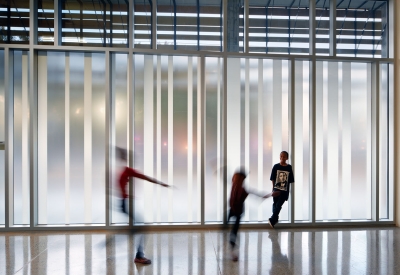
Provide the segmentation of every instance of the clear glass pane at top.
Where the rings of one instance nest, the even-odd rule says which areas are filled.
[[[139,1],[135,0],[134,3],[134,48],[151,48],[152,36],[152,8],[151,1],[146,0],[144,1]]]
[[[123,0],[105,1],[98,0],[90,1],[66,0],[63,2],[62,15],[62,39],[63,45],[88,46],[96,46],[103,47],[107,46],[120,47],[127,47],[128,43],[128,2]]]
[[[371,193],[371,122],[371,84],[364,79],[371,79],[370,63],[330,62],[317,62],[316,131],[316,220],[370,220],[372,200]]]
[[[305,0],[285,1],[269,1],[249,0],[249,52],[256,52],[277,53],[286,54],[309,54],[309,2]]]
[[[316,6],[316,34],[315,32],[316,38],[316,43],[315,47],[317,55],[329,55],[330,35],[330,20],[329,22],[330,16],[330,0],[325,0],[323,1],[317,1]]]
[[[338,3],[336,14],[336,29],[337,51],[337,56],[375,57],[388,57],[388,1],[369,1],[345,0]]]
[[[54,10],[54,0],[43,0],[38,2],[38,44],[51,45],[53,45],[54,41],[54,19],[55,15]]]
[[[30,3],[29,1],[1,1],[0,14],[0,18],[2,18],[0,21],[0,43],[27,44],[29,44],[29,33]]]
[[[245,187],[260,195],[269,193],[272,188],[270,176],[273,165],[279,161],[279,155],[282,150],[289,151],[288,137],[289,133],[289,108],[288,94],[289,80],[289,67],[287,61],[275,60],[228,58],[228,77],[231,81],[227,83],[228,98],[227,107],[227,146],[228,202],[230,197],[231,187],[231,178],[236,169],[243,166],[250,172],[245,182]],[[246,210],[242,221],[266,221],[271,215],[272,198],[264,202],[252,196],[246,200]],[[288,221],[288,203],[285,203],[280,214],[280,220]]]

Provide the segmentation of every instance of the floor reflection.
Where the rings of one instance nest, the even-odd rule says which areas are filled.
[[[56,233],[0,233],[0,274],[167,274],[400,274],[400,268],[397,260],[399,253],[400,229],[394,228],[347,230],[242,230],[239,234],[239,262],[231,262],[228,230],[220,231],[201,231],[187,232],[183,231],[146,233],[145,254],[152,260],[152,264],[147,266],[134,263],[136,238],[127,232],[78,232]]]

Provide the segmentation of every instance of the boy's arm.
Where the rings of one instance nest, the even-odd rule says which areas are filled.
[[[160,185],[165,187],[169,187],[169,185],[155,179],[149,177],[136,171],[132,169],[132,172],[133,170],[132,176],[138,178],[151,182],[155,184],[160,184]]]

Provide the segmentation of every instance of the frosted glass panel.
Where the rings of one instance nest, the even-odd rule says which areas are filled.
[[[38,88],[39,92],[38,101],[38,200],[39,224],[103,223],[105,222],[105,98],[105,59],[103,54],[91,54],[52,52],[40,52],[38,59],[40,69],[38,75],[39,80]]]
[[[115,140],[115,145],[121,148],[129,149],[128,135],[130,127],[129,126],[129,103],[128,80],[128,54],[114,54],[112,57],[112,87],[115,98],[113,104],[114,116],[113,114],[114,123],[113,140]],[[127,162],[122,163],[117,159],[115,159],[113,167],[113,174],[111,186],[111,191],[112,195],[111,199],[112,211],[111,219],[112,223],[128,223],[128,216],[120,211],[120,190],[118,186],[118,177],[123,166],[127,165]]]
[[[29,189],[29,115],[28,92],[28,52],[20,51],[14,51],[14,58],[14,125],[14,172],[14,182],[12,187],[14,196],[14,224],[20,225],[23,224],[29,224],[30,202]]]
[[[317,62],[316,128],[316,220],[334,220],[357,219],[366,220],[371,219],[371,83],[364,80],[371,79],[370,63]]]
[[[223,218],[222,214],[223,208],[223,178],[222,169],[223,165],[221,127],[222,117],[223,83],[223,60],[220,58],[209,57],[205,59],[205,100],[206,116],[205,125],[205,154],[204,207],[205,205],[204,214],[206,222],[222,222]]]
[[[310,120],[309,113],[310,110],[309,105],[310,100],[309,95],[309,71],[310,67],[308,61],[295,61],[295,81],[294,102],[295,106],[294,115],[294,137],[295,135],[294,146],[295,150],[294,155],[294,170],[296,182],[293,188],[295,195],[295,221],[310,221],[310,194],[311,190],[310,181],[310,129],[309,124]]]
[[[198,131],[197,124],[197,80],[198,74],[196,57],[134,55],[135,98],[134,159],[135,168],[150,176],[174,186],[168,189],[140,180],[135,180],[135,212],[136,222],[152,223],[157,222],[200,222],[198,195],[199,185],[198,172],[199,150],[197,142]],[[148,213],[141,220],[140,214],[144,212]]]
[[[289,133],[289,119],[288,115],[289,101],[288,95],[289,79],[289,67],[287,61],[277,60],[245,59],[229,58],[227,76],[230,81],[227,84],[227,151],[228,201],[231,188],[231,178],[234,172],[238,167],[243,166],[250,172],[245,182],[247,188],[263,193],[269,193],[273,185],[269,179],[273,164],[279,163],[279,155],[282,150],[289,151],[288,137]],[[253,196],[248,199],[243,221],[266,221],[272,214],[272,198],[263,202]],[[288,203],[285,203],[280,214],[280,221],[288,221]]]
[[[5,136],[5,106],[4,73],[4,51],[0,49],[0,142],[4,142]],[[0,225],[5,225],[5,154],[4,147],[0,146]]]
[[[392,176],[393,150],[393,103],[393,68],[392,64],[382,64],[380,67],[380,78],[379,105],[379,159],[378,157],[379,165],[379,219],[384,220],[393,219],[393,180]]]

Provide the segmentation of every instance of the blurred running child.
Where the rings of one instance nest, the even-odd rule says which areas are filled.
[[[129,182],[129,178],[134,177],[142,179],[166,187],[170,186],[166,184],[142,174],[139,172],[127,166],[125,166],[119,176],[119,181],[118,179],[121,195],[121,211],[133,217],[133,214],[130,215],[125,203],[128,196],[126,189],[127,183]],[[137,251],[134,262],[144,264],[151,264],[151,260],[146,258],[145,258],[143,250],[144,242],[144,238],[141,233],[138,237],[139,241],[137,247]],[[126,163],[127,159],[127,154],[126,150],[118,147],[116,149],[117,157],[122,161]]]

